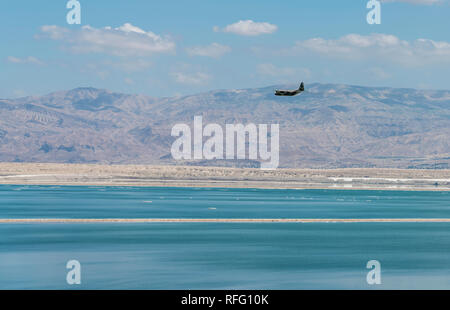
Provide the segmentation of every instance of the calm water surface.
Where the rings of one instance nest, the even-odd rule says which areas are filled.
[[[450,289],[450,223],[246,223],[187,223],[105,224],[0,224],[0,288],[57,289],[297,289],[397,289]],[[450,192],[435,192],[304,190],[206,189],[123,187],[56,186],[15,186],[1,185],[0,190],[0,218],[450,218]],[[82,268],[82,285],[73,287],[66,284],[66,262],[73,259],[80,261]],[[366,262],[373,259],[380,261],[382,268],[382,284],[374,287],[366,283]]]

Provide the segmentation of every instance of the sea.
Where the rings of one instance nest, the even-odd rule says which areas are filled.
[[[0,289],[216,289],[450,289],[450,223],[319,223],[26,223],[0,224]],[[200,218],[228,219],[233,218],[259,219],[270,218],[323,218],[450,218],[450,192],[429,191],[330,190],[199,188],[142,187],[0,185],[0,219],[67,218],[175,218],[179,219]],[[67,280],[72,269],[67,263],[74,260],[79,262],[79,285]],[[379,284],[368,280],[375,268],[371,261],[378,261],[377,274]]]

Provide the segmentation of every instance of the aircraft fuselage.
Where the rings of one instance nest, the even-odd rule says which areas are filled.
[[[304,91],[304,85],[303,81],[300,85],[299,89],[293,90],[276,90],[275,93],[276,96],[294,96]]]
[[[298,90],[293,91],[283,90],[276,90],[275,95],[278,96],[294,96],[300,93],[302,92]]]

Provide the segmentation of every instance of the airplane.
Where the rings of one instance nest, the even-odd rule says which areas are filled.
[[[278,96],[294,96],[304,91],[304,85],[303,81],[300,85],[299,89],[295,90],[275,90],[275,95]]]

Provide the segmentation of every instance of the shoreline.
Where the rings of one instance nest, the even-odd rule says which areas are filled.
[[[0,184],[21,185],[122,186],[158,187],[233,188],[278,189],[301,189],[376,190],[431,191],[450,191],[450,170],[430,170],[408,169],[373,168],[312,169],[287,169],[265,170],[250,168],[238,168],[182,166],[124,165],[71,164],[35,163],[0,163]]]
[[[280,219],[252,219],[248,218],[244,219],[234,219],[230,218],[226,219],[208,218],[200,219],[160,218],[129,218],[89,219],[61,219],[38,218],[34,219],[0,219],[0,224],[32,224],[55,223],[450,223],[450,218],[374,218],[352,219],[288,219],[284,218]]]
[[[355,186],[351,187],[341,186],[331,186],[329,187],[321,185],[306,184],[304,185],[280,186],[261,184],[256,185],[244,184],[232,184],[228,183],[220,184],[212,184],[208,183],[200,184],[168,184],[163,182],[150,184],[148,183],[112,183],[101,182],[97,183],[64,183],[60,182],[56,183],[46,183],[42,182],[36,183],[6,183],[0,181],[0,185],[23,186],[68,186],[111,187],[154,187],[177,188],[194,188],[217,189],[250,189],[273,190],[341,190],[350,191],[354,190],[381,191],[407,191],[440,192],[449,192],[450,188],[445,187],[432,188],[434,187],[404,187],[400,186],[392,187],[375,187]]]

